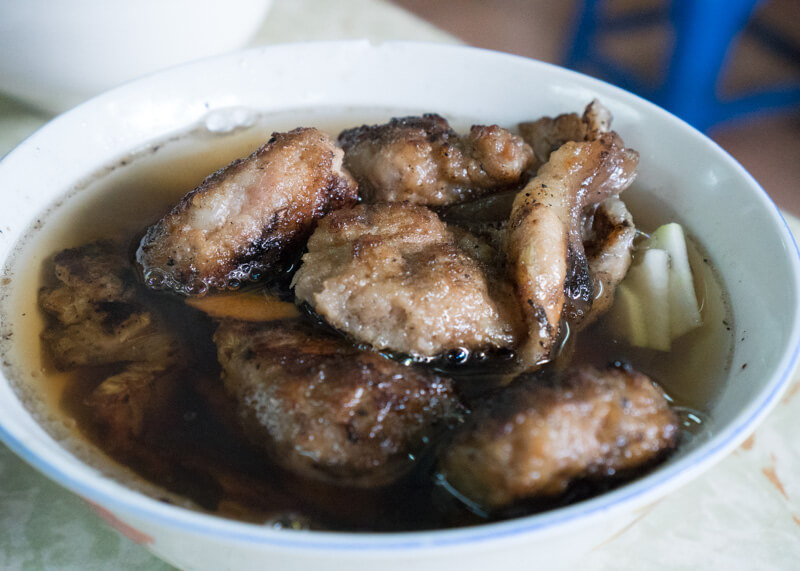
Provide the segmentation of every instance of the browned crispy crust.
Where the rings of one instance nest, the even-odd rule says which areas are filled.
[[[444,118],[434,113],[421,116],[396,118],[383,125],[363,126],[342,132],[338,140],[345,150],[345,165],[359,182],[361,196],[366,202],[405,201],[433,206],[456,203],[523,184],[527,170],[533,161],[533,151],[521,138],[498,126],[473,126],[468,135],[462,137],[455,133]]]
[[[518,354],[522,367],[532,369],[551,359],[560,321],[566,306],[571,313],[578,315],[588,311],[596,294],[582,242],[582,226],[585,210],[621,193],[634,181],[638,164],[638,153],[626,147],[616,133],[608,132],[596,139],[583,142],[567,142],[551,155],[535,177],[518,193],[514,201],[506,235],[509,277],[514,285],[528,325],[529,333]]]
[[[123,247],[110,241],[98,241],[60,252],[54,256],[54,269],[59,282],[58,286],[41,289],[38,302],[51,321],[42,334],[42,342],[58,370],[114,365],[118,372],[107,377],[93,390],[85,402],[95,423],[101,427],[105,443],[116,449],[125,448],[144,429],[148,417],[166,404],[175,385],[168,373],[182,366],[182,348],[162,317],[147,306],[139,295],[132,265],[122,253]]]
[[[613,366],[603,370],[582,366],[569,369],[561,375],[547,378],[523,377],[482,404],[443,455],[440,465],[441,472],[452,487],[465,497],[487,509],[501,508],[520,500],[561,494],[577,478],[604,477],[652,463],[677,444],[679,429],[677,419],[660,390],[646,376],[629,369]]]
[[[519,130],[523,140],[531,146],[535,155],[535,162],[531,168],[535,172],[538,168],[549,160],[550,155],[564,144],[571,141],[584,141],[593,140],[608,132],[612,119],[611,112],[596,100],[592,100],[586,107],[582,116],[575,113],[561,114],[554,118],[550,117],[543,117],[535,121],[519,123]]]
[[[171,289],[187,295],[204,293],[208,287],[219,288],[235,287],[240,282],[255,279],[277,268],[282,258],[302,247],[317,221],[329,211],[355,203],[357,199],[357,185],[341,166],[342,152],[327,135],[313,128],[299,128],[287,133],[275,133],[270,141],[245,159],[238,160],[207,178],[200,186],[189,193],[161,220],[149,228],[138,249],[137,259],[150,286]]]
[[[497,264],[497,254],[490,245],[462,230],[447,226],[427,207],[405,203],[362,204],[335,212],[323,219],[310,240],[302,265],[293,282],[298,299],[306,301],[333,326],[374,347],[431,357],[456,349],[483,350],[514,347],[525,331],[513,292]]]
[[[215,335],[226,388],[236,399],[241,420],[249,437],[268,451],[277,462],[286,468],[309,477],[352,486],[371,487],[387,484],[404,475],[414,464],[413,458],[448,420],[455,408],[455,397],[449,379],[389,360],[373,352],[355,349],[340,338],[320,333],[297,321],[256,324],[229,321],[221,324]]]

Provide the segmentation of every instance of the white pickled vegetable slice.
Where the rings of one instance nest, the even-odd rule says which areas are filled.
[[[640,300],[626,284],[622,283],[617,287],[614,304],[609,314],[610,326],[615,337],[626,340],[632,345],[640,347],[648,347],[647,325]]]
[[[611,315],[613,330],[618,337],[627,341],[632,345],[666,351],[670,349],[671,341],[702,324],[688,252],[688,246],[682,227],[674,222],[658,228],[644,246],[644,251],[638,255],[638,263],[632,266],[617,290],[625,293],[618,294]]]
[[[625,279],[624,283],[640,301],[646,327],[646,344],[642,346],[664,351],[669,351],[671,346],[670,323],[670,311],[668,290],[669,278],[669,256],[665,250],[649,249],[642,254],[640,263],[631,267]]]
[[[670,223],[660,227],[653,233],[649,242],[649,248],[665,250],[670,256],[669,279],[670,333],[672,340],[701,325],[701,316],[695,291],[692,273],[688,257],[686,241],[682,227],[676,223]]]

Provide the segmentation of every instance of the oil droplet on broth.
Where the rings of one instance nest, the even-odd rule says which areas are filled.
[[[166,287],[167,283],[167,277],[165,273],[159,269],[155,268],[145,269],[143,276],[146,286],[155,290],[160,290]]]
[[[678,419],[679,425],[683,433],[693,439],[711,437],[709,426],[709,418],[707,414],[696,409],[688,407],[678,406],[673,406],[673,409]]]

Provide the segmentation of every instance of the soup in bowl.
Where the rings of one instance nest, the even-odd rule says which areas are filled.
[[[252,51],[181,67],[111,91],[54,120],[0,163],[0,177],[7,194],[1,235],[6,279],[2,301],[4,370],[1,433],[5,443],[40,470],[142,534],[153,552],[181,568],[346,567],[357,561],[371,565],[481,568],[501,554],[505,564],[520,567],[533,556],[543,564],[563,565],[633,521],[642,510],[710,466],[741,442],[778,399],[796,359],[798,266],[795,246],[774,205],[746,172],[707,138],[655,106],[596,80],[533,61],[472,49],[397,43],[376,46],[357,42],[284,46]],[[178,203],[210,173],[266,144],[263,155],[272,156],[301,127],[315,127],[332,144],[338,135],[347,152],[362,124],[385,124],[394,118],[436,113],[462,134],[475,124],[507,129],[512,141],[519,123],[578,111],[596,98],[614,115],[612,127],[638,159],[636,181],[620,195],[641,232],[675,221],[684,228],[704,325],[676,339],[669,350],[631,347],[637,343],[611,332],[602,315],[594,325],[541,338],[552,345],[544,359],[523,357],[522,341],[488,351],[426,348],[360,338],[320,302],[324,294],[299,294],[304,282],[315,283],[302,266],[329,262],[314,246],[355,219],[379,220],[364,189],[368,179],[345,153],[344,164],[356,177],[332,185],[352,202],[329,208],[306,246],[306,235],[269,285],[274,308],[300,314],[266,319],[274,325],[240,325],[245,316],[202,304],[217,295],[186,281],[184,291],[152,270],[161,234]],[[449,451],[469,438],[457,436],[487,401],[560,398],[519,389],[518,372],[537,377],[537,370],[591,365],[597,372],[610,360],[614,379],[638,368],[651,377],[657,396],[672,413],[670,444],[638,472],[567,487],[568,493],[514,503],[497,493],[497,479],[480,489],[452,474],[471,471]],[[416,421],[430,413],[448,428],[423,434],[401,464],[410,471],[389,482],[388,471],[321,470],[309,447],[269,445],[265,455],[245,441],[222,439],[230,426],[208,410],[236,393],[249,377],[232,357],[243,340],[261,343],[237,354],[254,368],[274,365],[271,346],[293,326],[276,326],[285,318],[303,320],[302,350],[332,351],[369,368],[396,367],[426,376],[404,392],[446,398],[454,382],[459,403],[438,406],[428,399]],[[46,292],[56,291],[75,252],[104,239],[116,240],[120,260],[130,259],[130,287],[142,288],[156,312],[183,326],[192,358],[179,357],[191,388],[169,404],[170,415],[149,424],[148,452],[163,446],[156,458],[108,441],[118,417],[100,428],[84,415],[101,381],[126,373],[114,363],[75,373],[60,365],[48,337],[54,322]],[[409,227],[455,240],[451,225],[479,234],[472,221],[497,215],[498,203],[470,195],[464,204],[422,204],[390,208],[415,215]],[[533,154],[519,179],[500,190],[514,200],[498,219],[526,213],[525,190],[535,183],[545,187],[545,165],[535,168]],[[251,271],[235,283],[209,280],[211,290],[236,289],[238,299],[265,295]],[[514,259],[513,238],[487,236],[475,248],[492,247]],[[537,320],[523,314],[504,334],[530,338]],[[119,359],[139,363],[169,346],[155,336],[145,346],[148,357]],[[586,374],[559,373],[579,387]],[[355,427],[342,446],[354,445],[362,438]],[[169,273],[178,256],[166,256],[160,270]],[[516,281],[508,289],[511,299],[522,289]],[[605,476],[619,476],[615,465],[605,467]],[[489,327],[471,329],[489,337]],[[223,371],[227,391],[218,390]],[[131,323],[129,312],[116,323]]]

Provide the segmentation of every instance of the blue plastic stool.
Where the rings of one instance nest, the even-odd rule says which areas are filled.
[[[775,110],[800,104],[800,82],[778,86],[729,99],[719,98],[718,84],[726,65],[729,48],[737,35],[745,29],[769,48],[800,64],[800,49],[756,21],[749,22],[759,0],[674,0],[664,8],[611,18],[604,15],[605,0],[585,0],[578,13],[573,41],[567,59],[567,66],[576,69],[597,71],[599,76],[649,99],[671,111],[702,131],[721,121],[759,111]],[[654,88],[649,86],[599,52],[598,41],[602,34],[620,32],[668,20],[674,31],[674,47],[662,84]]]

